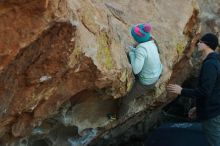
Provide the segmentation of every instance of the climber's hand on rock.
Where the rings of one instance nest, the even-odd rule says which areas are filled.
[[[171,93],[174,93],[180,95],[182,90],[182,87],[176,84],[169,84],[167,87],[167,91]]]
[[[132,46],[128,46],[129,50],[130,51],[128,52],[133,51],[136,49]]]
[[[191,119],[196,119],[196,107],[194,107],[190,109],[188,113],[188,117]]]
[[[138,44],[136,41],[133,45],[134,49],[135,48],[139,45]]]

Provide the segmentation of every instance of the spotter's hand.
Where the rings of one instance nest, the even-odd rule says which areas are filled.
[[[171,93],[174,93],[180,95],[182,90],[182,87],[176,84],[169,84],[167,87],[167,91]]]

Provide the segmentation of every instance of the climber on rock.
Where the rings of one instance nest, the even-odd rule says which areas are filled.
[[[162,72],[163,65],[161,63],[158,51],[158,48],[151,34],[151,30],[152,28],[150,24],[146,23],[141,23],[143,24],[138,24],[133,26],[131,29],[131,34],[136,43],[135,45],[131,46],[129,46],[129,51],[128,53],[133,72],[134,73],[136,78],[133,86],[126,96],[122,97],[120,108],[118,115],[119,117],[128,116],[128,114],[132,114],[133,113],[129,113],[129,109],[132,109],[131,105],[135,100],[138,97],[145,95],[151,90],[153,89],[160,76]]]
[[[199,76],[199,81],[197,89],[192,89],[182,88],[181,86],[174,84],[170,84],[167,86],[167,90],[172,93],[178,94],[183,96],[196,98],[196,106],[191,109],[188,115],[191,118],[196,118],[201,121],[204,133],[206,134],[207,139],[210,146],[220,146],[220,54],[215,52],[215,51],[219,44],[217,36],[211,33],[208,33],[201,37],[198,43],[198,50],[202,52],[203,56],[203,61]]]

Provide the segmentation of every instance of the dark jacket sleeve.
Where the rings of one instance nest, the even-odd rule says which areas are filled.
[[[192,97],[193,98],[198,97],[196,98],[203,97],[210,97],[212,93],[214,87],[217,80],[217,69],[212,60],[207,60],[203,65],[201,71],[199,79],[199,83],[198,88],[194,89],[191,89],[183,88],[181,92],[181,95],[188,97]]]

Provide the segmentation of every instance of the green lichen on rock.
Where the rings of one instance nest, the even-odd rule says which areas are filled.
[[[182,55],[184,51],[185,47],[185,45],[183,41],[181,41],[177,43],[176,47],[178,55]]]
[[[97,59],[105,68],[109,70],[113,68],[113,62],[110,49],[109,47],[107,34],[103,33],[98,37],[99,50],[98,48],[96,59],[97,57]]]
[[[133,81],[131,75],[131,73],[127,70],[129,69],[125,69],[121,72],[120,81],[125,83],[126,81],[126,92],[130,91],[132,87],[133,83]]]
[[[128,79],[127,83],[127,87],[126,91],[129,92],[131,89],[133,85],[133,84],[132,80],[129,81]]]

